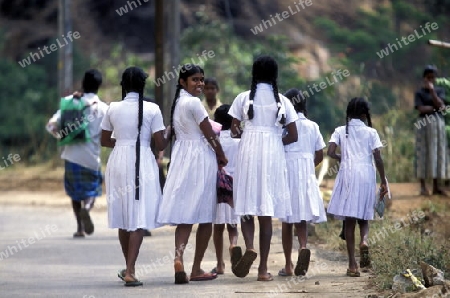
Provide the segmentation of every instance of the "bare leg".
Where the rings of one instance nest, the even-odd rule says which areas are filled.
[[[264,277],[268,275],[267,269],[268,256],[269,254],[272,235],[272,218],[269,216],[259,216],[260,234],[260,264],[258,270],[258,277]]]
[[[215,224],[213,230],[214,230],[213,235],[213,240],[215,248],[217,261],[216,270],[218,274],[222,274],[224,273],[225,265],[223,257],[223,233],[225,228],[225,224]]]
[[[425,179],[420,179],[421,190],[421,194],[423,195],[428,194],[428,189],[426,187]]]
[[[246,247],[247,250],[254,250],[254,242],[253,244],[254,238],[254,232],[255,228],[254,223],[254,217],[252,216],[246,216],[241,219],[241,228],[244,240]]]
[[[238,237],[238,232],[237,225],[235,225],[227,224],[227,229],[229,237],[230,244],[230,248],[235,246],[237,245]]]
[[[130,232],[126,232],[128,231],[122,229],[118,229],[118,235],[122,250],[125,259],[125,263],[127,264],[128,258],[128,251],[130,235]]]
[[[175,261],[180,261],[183,265],[183,258],[184,250],[188,242],[189,238],[192,228],[192,224],[178,224],[175,233]]]
[[[139,254],[140,247],[142,243],[144,235],[144,230],[142,229],[138,229],[135,231],[129,232],[129,240],[128,249],[127,266],[125,280],[126,281],[132,281],[136,278],[134,277],[135,271],[135,265],[137,258]]]
[[[212,223],[202,223],[204,224],[199,224],[196,235],[196,246],[193,265],[192,268],[191,276],[196,276],[200,275],[204,273],[201,268],[201,262],[204,256],[204,254],[208,246],[208,243],[211,237],[212,231]]]
[[[346,218],[345,221],[345,233],[347,248],[349,260],[349,269],[353,271],[357,271],[357,264],[355,256],[355,236],[354,232],[355,232],[356,219],[352,218]]]
[[[368,220],[358,220],[358,222],[360,230],[360,246],[364,245],[368,245],[369,224]]]
[[[301,249],[305,249],[307,244],[308,231],[307,230],[307,225],[306,221],[301,221],[300,223],[296,223],[295,226],[296,226],[298,239],[300,246]]]
[[[82,235],[80,234],[84,234],[84,230],[81,219],[80,215],[80,211],[82,207],[81,202],[81,201],[70,200],[72,201],[72,206],[74,214],[76,218],[77,224],[77,234]]]
[[[283,221],[282,226],[282,242],[283,250],[285,258],[285,273],[289,275],[293,275],[293,265],[291,256],[293,243],[293,224],[285,223]]]

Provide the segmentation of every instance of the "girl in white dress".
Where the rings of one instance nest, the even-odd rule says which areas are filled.
[[[329,141],[328,156],[340,162],[340,168],[336,178],[331,198],[327,212],[339,219],[343,219],[345,224],[345,235],[349,260],[348,276],[355,277],[360,276],[355,256],[355,224],[359,221],[361,238],[360,242],[361,264],[368,263],[368,239],[369,225],[368,220],[374,220],[374,208],[376,197],[376,174],[373,164],[373,155],[376,167],[379,173],[381,181],[381,198],[387,193],[387,184],[380,149],[382,145],[377,131],[372,128],[368,102],[362,98],[353,98],[349,103],[347,108],[346,125],[336,128]],[[341,155],[336,153],[336,146],[340,146]],[[367,121],[368,127],[363,121]]]
[[[176,256],[174,261],[175,273],[175,283],[180,284],[190,281],[212,280],[218,276],[214,273],[206,273],[201,269],[200,265],[212,233],[212,223],[215,217],[216,206],[217,202],[216,191],[218,163],[223,166],[228,163],[220,144],[210,124],[208,115],[198,96],[202,93],[204,85],[204,70],[197,65],[187,64],[180,69],[177,89],[171,111],[172,132],[176,139],[173,146],[170,165],[163,193],[163,198],[159,210],[158,223],[177,225],[175,233],[175,248]],[[196,247],[190,280],[185,274],[183,262],[183,253],[189,239],[193,224],[199,224],[197,231]]]
[[[253,241],[254,235],[254,221],[253,216],[258,216],[260,228],[260,262],[258,272],[258,280],[263,281],[274,280],[267,270],[267,264],[272,234],[272,217],[285,218],[292,214],[287,177],[286,162],[283,145],[297,141],[297,129],[295,123],[298,117],[290,101],[278,92],[277,82],[278,66],[275,60],[268,56],[260,56],[254,62],[252,70],[252,80],[251,89],[238,95],[231,106],[229,114],[233,117],[231,132],[233,137],[241,138],[236,160],[236,165],[233,183],[233,197],[236,214],[242,216],[241,221],[242,231],[246,246],[246,251],[243,257],[240,247],[233,247],[232,252],[232,272],[239,277],[245,277],[249,272],[251,266],[257,255],[254,249]],[[282,138],[284,124],[288,132],[286,136]],[[241,129],[241,121],[244,126],[242,133]]]
[[[106,167],[105,179],[108,208],[108,220],[110,228],[118,228],[119,239],[126,262],[126,268],[118,273],[119,278],[125,281],[125,286],[137,286],[143,284],[134,276],[135,270],[135,264],[143,238],[146,229],[152,229],[159,226],[156,221],[157,213],[161,197],[161,191],[159,183],[158,167],[149,146],[152,134],[155,140],[155,145],[158,150],[164,150],[168,142],[164,135],[164,126],[161,111],[156,104],[143,101],[143,92],[147,76],[142,69],[135,67],[129,67],[124,71],[121,82],[123,99],[121,102],[112,102],[101,125],[102,129],[101,146],[113,148]],[[114,138],[111,137],[114,131]]]
[[[322,198],[315,174],[315,167],[323,161],[323,150],[325,144],[318,125],[314,122],[306,118],[307,113],[306,106],[306,99],[302,92],[294,88],[289,90],[284,94],[293,104],[299,118],[296,122],[299,141],[285,146],[286,157],[292,210],[292,215],[282,219],[282,235],[283,249],[286,261],[285,266],[278,274],[281,276],[293,276],[293,265],[291,256],[293,237],[293,226],[295,223],[300,248],[297,261],[294,272],[296,276],[305,275],[308,269],[310,260],[310,251],[306,248],[308,232],[307,231],[307,222],[319,223],[327,220]]]
[[[234,209],[229,204],[221,203],[216,206],[216,216],[214,222],[213,237],[217,260],[217,264],[212,272],[216,272],[218,274],[224,274],[225,264],[223,257],[223,235],[226,224],[230,243],[230,250],[237,245],[238,235],[237,225],[240,221],[240,217],[234,214]],[[233,178],[235,166],[235,159],[237,152],[239,143],[239,139],[232,138],[230,133],[231,123],[233,118],[228,114],[230,107],[227,103],[217,108],[214,115],[214,120],[222,125],[222,129],[220,133],[220,142],[227,157],[229,163],[224,168]]]

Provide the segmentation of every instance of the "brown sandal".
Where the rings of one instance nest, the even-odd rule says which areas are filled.
[[[298,258],[296,266],[294,270],[295,275],[298,276],[302,276],[306,275],[307,272],[309,267],[310,261],[310,256],[311,254],[309,249],[301,249],[298,254]]]
[[[184,272],[184,267],[182,263],[180,261],[176,261],[174,264],[175,274],[175,284],[185,284],[189,282],[189,280],[185,271]]]
[[[247,276],[254,261],[257,257],[257,253],[255,251],[251,250],[246,250],[246,251],[242,257],[236,265],[232,270],[235,275],[235,276],[243,278],[243,277]]]

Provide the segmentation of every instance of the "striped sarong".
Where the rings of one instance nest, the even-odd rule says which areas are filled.
[[[66,193],[71,199],[75,201],[79,201],[84,200],[88,198],[101,196],[102,192],[102,184],[103,178],[100,170],[98,171],[93,170],[65,160],[65,167],[64,184]]]

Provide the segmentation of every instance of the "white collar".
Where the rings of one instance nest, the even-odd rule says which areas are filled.
[[[308,119],[306,117],[302,112],[298,112],[299,119]]]
[[[190,97],[194,97],[193,95],[188,92],[184,89],[180,89],[180,95],[178,96],[183,97],[187,96]]]
[[[353,118],[348,122],[349,125],[354,126],[364,126],[366,125],[362,120]]]
[[[139,100],[139,93],[135,92],[131,92],[127,93],[124,99],[124,101],[134,102]]]

